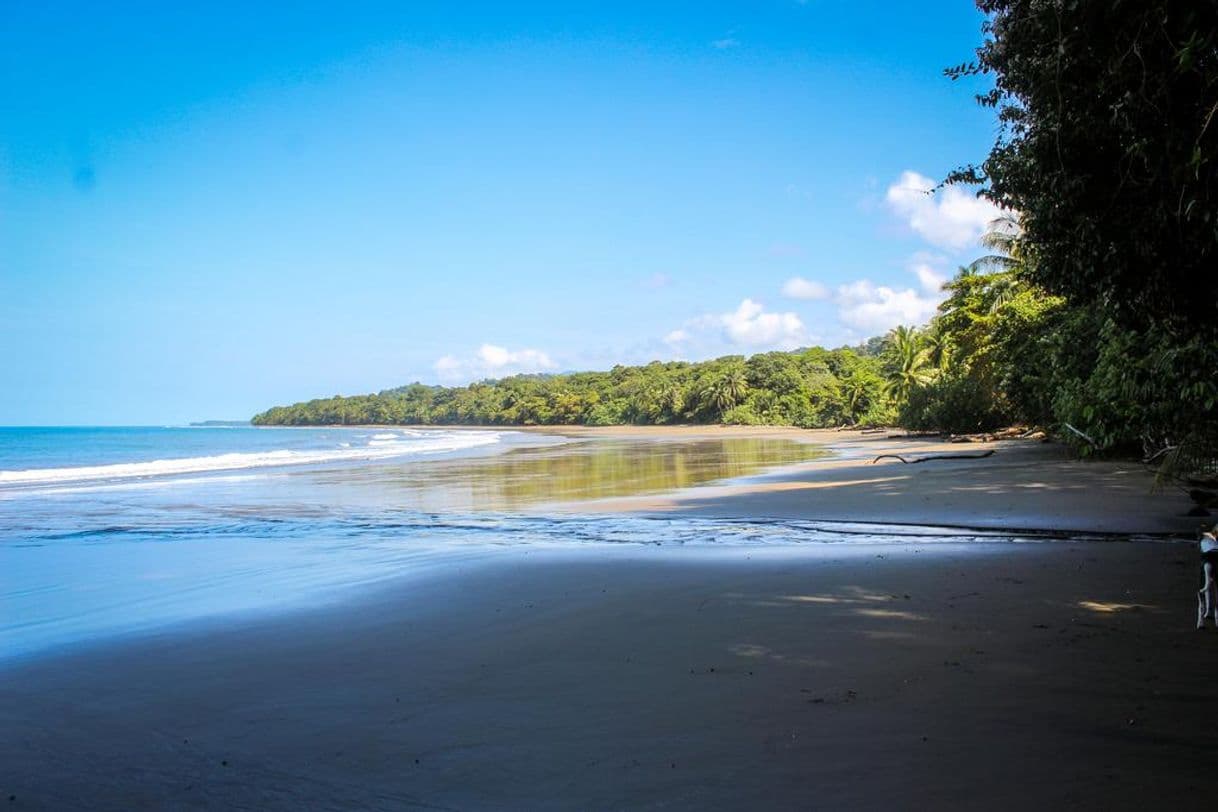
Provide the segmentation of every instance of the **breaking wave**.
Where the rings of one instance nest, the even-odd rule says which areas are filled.
[[[300,450],[281,449],[251,452],[234,452],[205,456],[85,466],[16,470],[0,470],[0,486],[28,486],[77,482],[115,481],[176,475],[337,462],[377,460],[457,451],[495,444],[501,441],[501,433],[488,431],[412,432],[375,434],[363,445],[340,443],[331,448]]]

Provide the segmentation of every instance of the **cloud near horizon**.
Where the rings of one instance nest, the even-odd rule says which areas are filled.
[[[1003,214],[1004,210],[987,200],[979,197],[958,186],[946,186],[935,191],[935,181],[914,171],[908,170],[902,173],[898,181],[888,187],[885,199],[890,210],[899,217],[916,233],[936,247],[958,251],[974,244],[987,228],[989,223]]]
[[[828,287],[821,283],[796,276],[787,280],[782,287],[782,295],[788,298],[807,300],[820,300],[829,298],[831,293]]]
[[[887,207],[905,221],[912,231],[948,255],[920,251],[910,256],[904,269],[918,281],[910,284],[879,284],[866,277],[832,287],[801,275],[788,278],[781,286],[782,297],[809,303],[822,302],[836,311],[836,320],[844,338],[853,335],[880,335],[899,325],[922,325],[931,319],[946,296],[942,289],[948,275],[943,271],[951,256],[974,243],[1003,210],[956,187],[946,187],[931,195],[933,181],[917,172],[907,171],[886,192]],[[688,320],[651,344],[662,355],[664,348],[680,357],[708,357],[716,353],[792,350],[811,345],[824,337],[811,335],[802,316],[794,311],[771,311],[755,298],[746,297],[732,310],[710,313]],[[447,383],[557,370],[558,365],[546,352],[533,348],[512,349],[484,342],[472,356],[444,355],[433,364],[437,375]],[[640,281],[645,288],[664,288],[672,282],[668,274],[656,273]]]
[[[473,356],[461,358],[450,354],[438,359],[433,366],[439,376],[449,381],[462,380],[476,380],[489,377],[502,377],[518,374],[556,370],[557,365],[548,354],[540,350],[529,348],[514,350],[484,342]]]
[[[765,349],[794,349],[807,343],[809,339],[804,323],[795,312],[768,312],[762,304],[750,298],[744,298],[735,310],[716,314],[708,314],[689,321],[681,328],[672,331],[665,336],[664,342],[671,347],[684,347],[692,342],[705,344],[722,343],[736,348]]]
[[[936,312],[939,304],[947,297],[942,288],[948,277],[934,266],[943,261],[943,257],[920,252],[911,258],[907,271],[918,278],[918,288],[899,288],[883,285],[877,285],[866,279],[839,286],[835,297],[840,321],[849,327],[874,334],[885,332],[899,325],[920,325],[926,323]]]

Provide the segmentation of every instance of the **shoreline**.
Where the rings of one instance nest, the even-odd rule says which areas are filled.
[[[1202,708],[1218,697],[1210,677],[1218,666],[1214,632],[1194,632],[1196,552],[1165,540],[1185,534],[1173,495],[1145,493],[1146,472],[1118,463],[1076,463],[1049,445],[1015,441],[964,445],[779,429],[837,450],[837,455],[676,493],[572,503],[557,518],[608,516],[827,526],[829,533],[943,528],[943,520],[983,516],[979,539],[956,541],[893,533],[887,542],[741,546],[617,544],[506,547],[439,566],[425,575],[392,577],[320,606],[194,622],[6,663],[0,677],[0,785],[16,809],[168,807],[535,809],[781,808],[901,806],[1111,809],[1194,803],[1206,793],[1211,730]],[[869,461],[893,446],[911,452],[999,449],[993,457],[911,466]],[[582,434],[620,439],[724,437],[712,427],[615,428]],[[1029,516],[1065,523],[1072,538],[1012,544],[1013,523]],[[898,521],[935,514],[939,524]]]
[[[803,429],[787,426],[730,426],[713,424],[584,426],[574,425],[533,426],[449,425],[347,425],[336,428],[514,432],[580,441],[694,442],[704,440],[761,439],[787,440],[826,449],[829,457],[777,467],[736,480],[700,484],[680,490],[607,498],[540,502],[536,508],[562,515],[585,514],[692,515],[713,518],[812,520],[925,526],[1057,535],[1086,534],[1192,538],[1203,519],[1186,515],[1193,505],[1178,489],[1156,487],[1152,471],[1134,460],[1079,460],[1057,442],[1028,439],[957,440],[935,437],[893,437],[881,432],[846,429]],[[924,466],[912,466],[890,459],[872,462],[879,455],[973,454],[993,451],[992,458],[968,460],[938,460]]]
[[[961,443],[932,438],[898,438],[832,430],[805,430],[780,427],[727,427],[725,436],[773,436],[822,446],[832,454],[828,457],[783,467],[733,482],[707,484],[677,492],[551,504],[545,507],[567,514],[597,513],[763,520],[803,520],[929,526],[1044,534],[1169,537],[1192,539],[1204,519],[1186,515],[1193,505],[1184,493],[1172,488],[1156,489],[1153,472],[1135,461],[1077,460],[1058,444],[1034,440],[1007,439]],[[641,435],[632,427],[612,427],[583,435],[619,438],[650,436],[666,440],[703,435],[702,427],[649,427]],[[879,455],[899,453],[915,457],[944,454],[975,454],[989,451],[994,455],[978,459],[947,459],[912,465],[891,459],[875,461]]]
[[[896,436],[850,429],[804,429],[787,426],[738,426],[690,424],[645,426],[446,426],[404,425],[397,428],[520,432],[576,440],[626,440],[668,442],[745,438],[790,440],[827,449],[829,457],[778,467],[737,481],[703,484],[678,491],[615,498],[543,503],[542,508],[563,513],[683,514],[717,518],[792,519],[913,525],[1031,533],[1092,533],[1104,535],[1192,536],[1205,519],[1186,515],[1193,503],[1175,488],[1156,488],[1153,472],[1135,460],[1082,460],[1070,455],[1065,446],[1052,441],[1014,438],[964,441],[931,436]],[[913,467],[891,459],[872,462],[879,455],[975,454],[990,451],[994,455],[984,459],[938,461]],[[1068,492],[1048,513],[1036,505],[1053,490]],[[813,498],[819,490],[845,499],[812,498],[802,505],[790,493]],[[898,479],[907,487],[903,493],[879,486]],[[984,489],[1007,487],[1001,495]]]

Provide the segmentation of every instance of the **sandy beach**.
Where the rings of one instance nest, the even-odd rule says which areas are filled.
[[[0,789],[10,808],[535,809],[1083,808],[1087,809],[1202,808],[1215,740],[1209,708],[1218,697],[1218,631],[1193,631],[1198,562],[1187,536],[1196,524],[1178,493],[1151,493],[1149,473],[1132,464],[1074,462],[1053,445],[1002,441],[986,459],[870,464],[877,453],[974,453],[992,446],[786,430],[733,430],[831,445],[838,456],[684,491],[568,504],[569,511],[922,524],[1110,534],[1088,541],[850,544],[712,549],[636,546],[501,551],[410,581],[383,583],[338,606],[181,628],[11,664],[0,671]],[[720,430],[700,428],[598,433],[661,442]]]
[[[1006,812],[1208,810],[1218,803],[1218,212],[1218,0],[664,3],[272,3],[4,3],[0,21],[0,418],[0,812],[400,812]]]
[[[794,466],[738,484],[712,485],[677,493],[566,504],[559,509],[574,511],[620,511],[754,519],[814,519],[1073,533],[1150,534],[1192,534],[1203,520],[1186,515],[1193,505],[1179,488],[1156,487],[1151,470],[1133,461],[1079,461],[1060,445],[1030,440],[955,443],[936,439],[901,439],[888,434],[755,427],[721,429],[735,436],[788,438],[824,446],[834,452],[834,457]],[[664,439],[703,436],[704,427],[583,430],[585,434]],[[980,459],[944,459],[911,464],[880,455],[903,455],[908,461],[934,455],[978,455],[988,452],[993,455]]]

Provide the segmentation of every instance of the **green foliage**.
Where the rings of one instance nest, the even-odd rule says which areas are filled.
[[[732,408],[723,414],[721,422],[728,425],[759,425],[765,422],[759,417],[749,405],[740,405]]]
[[[962,433],[992,430],[1008,422],[993,390],[980,379],[963,373],[956,372],[939,377],[929,384],[915,388],[899,407],[898,420],[900,425],[915,430],[945,430]]]
[[[885,367],[885,389],[894,401],[900,403],[907,400],[912,391],[929,380],[931,376],[930,353],[923,336],[911,327],[899,326],[890,333],[888,345],[882,355]]]
[[[1008,217],[996,222],[984,242],[994,253],[963,268],[943,287],[948,295],[932,322],[920,332],[900,327],[891,334],[888,368],[889,389],[895,393],[899,424],[915,430],[938,430],[961,433],[989,430],[1011,422],[1047,424],[1054,421],[1053,398],[1079,344],[1060,340],[1068,318],[1063,298],[1050,296],[1026,280],[1025,261],[1020,254],[1018,220]]]
[[[1212,323],[1218,313],[1218,276],[1213,273],[1218,251],[1218,3],[1174,0],[979,0],[978,7],[990,17],[977,63],[949,70],[950,77],[982,72],[993,76],[996,86],[980,100],[997,111],[1001,129],[997,143],[979,170],[962,173],[987,182],[985,194],[1004,207],[1020,213],[1031,281],[1079,306],[1099,306],[1122,325],[1140,327],[1163,318],[1179,320],[1185,330]]]
[[[994,393],[997,408],[1015,417],[1056,426],[1085,453],[1139,448],[1182,472],[1213,471],[1218,465],[1218,388],[1213,375],[1218,358],[1218,140],[1218,3],[1169,0],[978,0],[988,19],[977,61],[947,71],[952,78],[988,73],[995,86],[978,101],[998,111],[999,136],[984,164],[954,173],[951,180],[984,183],[983,194],[1018,215],[1006,237],[988,241],[999,257],[979,260],[972,269],[1005,274],[1000,292],[997,274],[963,274],[952,283],[952,298],[936,321],[953,343],[962,374]],[[913,404],[902,412],[911,420],[942,413],[946,405]]]
[[[835,426],[893,415],[892,407],[884,393],[880,358],[848,349],[828,350],[816,347],[793,352],[770,352],[751,357],[729,356],[701,363],[657,362],[637,367],[618,366],[607,372],[586,372],[558,375],[524,375],[450,388],[416,383],[376,394],[323,399],[272,408],[253,418],[257,425],[379,424],[588,425],[714,423],[793,425],[808,428]]]
[[[1218,385],[1212,372],[1218,362],[1218,345],[1201,335],[1182,342],[1174,332],[1150,328],[1139,332],[1118,325],[1110,319],[1098,328],[1098,351],[1088,372],[1062,385],[1054,399],[1054,411],[1062,423],[1069,423],[1090,437],[1090,442],[1073,434],[1071,439],[1085,454],[1125,448],[1153,453],[1161,449],[1187,445],[1193,468],[1212,468],[1218,451]]]

